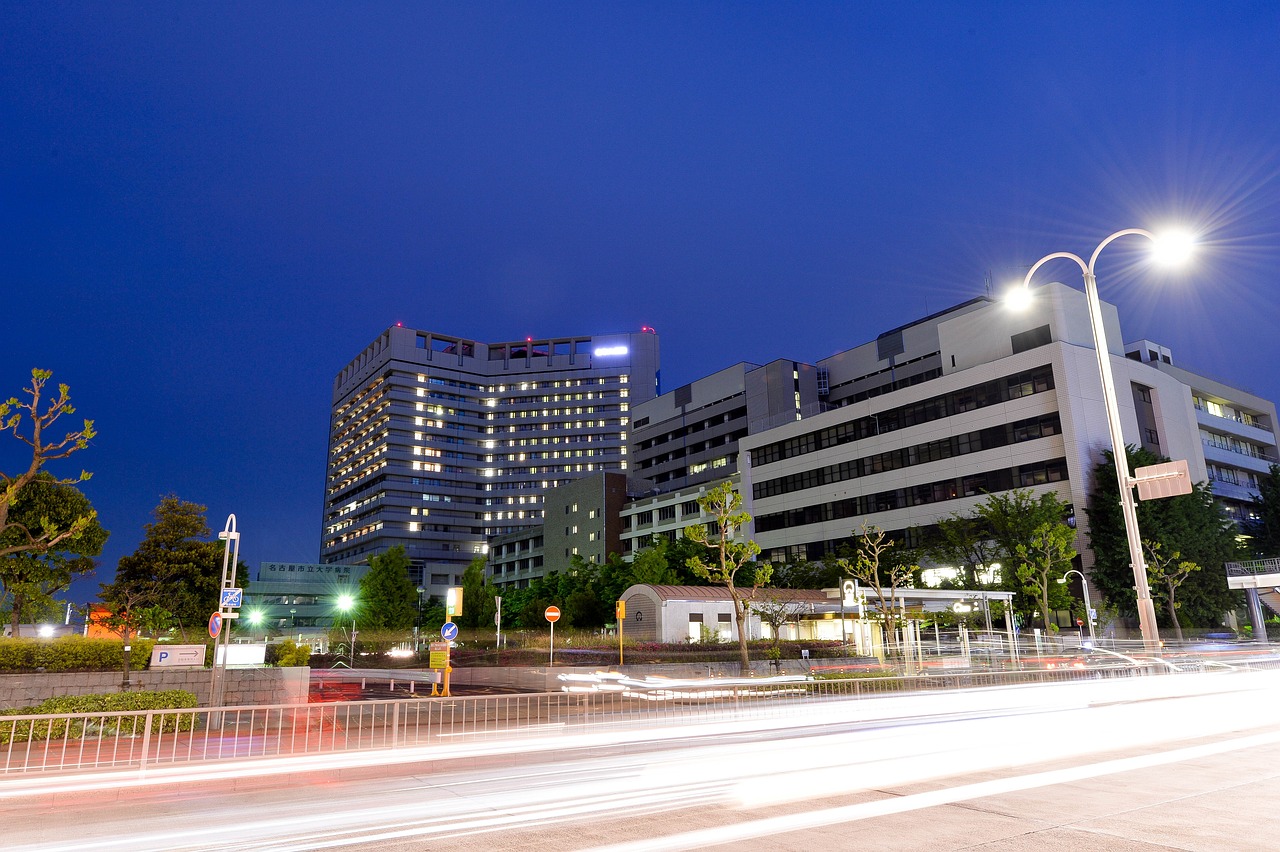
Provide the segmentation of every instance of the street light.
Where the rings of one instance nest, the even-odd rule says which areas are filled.
[[[1019,300],[1024,302],[1029,296],[1029,286],[1034,273],[1048,261],[1061,258],[1075,261],[1083,271],[1084,286],[1103,389],[1103,393],[1120,494],[1120,498],[1137,598],[1137,607],[1143,641],[1148,652],[1156,652],[1160,643],[1154,606],[1150,593],[1133,492],[1135,483],[1130,471],[1122,430],[1097,287],[1095,271],[1096,261],[1102,249],[1121,236],[1138,235],[1150,239],[1156,246],[1158,259],[1172,261],[1184,259],[1189,252],[1192,240],[1182,235],[1159,238],[1145,229],[1125,229],[1113,233],[1100,243],[1087,263],[1078,255],[1068,252],[1057,252],[1046,255],[1029,268],[1020,291],[1014,291]]]
[[[1088,628],[1091,644],[1096,646],[1096,637],[1093,616],[1088,587],[1088,583],[1087,579],[1082,572],[1076,569],[1069,569],[1056,583],[1065,585],[1068,581],[1068,577],[1072,574],[1077,574],[1081,580],[1083,592],[1085,609],[1086,609],[1085,616]]]
[[[355,659],[356,625],[356,620],[354,612],[355,599],[350,595],[344,594],[338,597],[336,603],[339,610],[343,613],[352,612],[352,624],[350,642],[350,668],[354,668]]]

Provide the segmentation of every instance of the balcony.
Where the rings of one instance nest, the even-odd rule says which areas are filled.
[[[1274,446],[1276,440],[1272,429],[1258,420],[1246,419],[1236,415],[1219,415],[1210,412],[1200,405],[1195,405],[1197,422],[1208,429],[1223,432],[1244,439]]]

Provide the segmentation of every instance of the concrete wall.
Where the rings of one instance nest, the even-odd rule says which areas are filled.
[[[121,692],[121,672],[82,672],[78,673],[40,673],[0,675],[0,709],[28,707],[57,696]],[[266,704],[305,703],[308,699],[309,667],[284,667],[276,668],[228,669],[223,702],[225,706]],[[150,670],[130,673],[131,691],[156,691],[178,689],[194,692],[201,706],[208,706],[212,672],[207,669],[176,669]]]

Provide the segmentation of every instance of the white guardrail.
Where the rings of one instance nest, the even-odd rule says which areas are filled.
[[[912,691],[1136,676],[1167,672],[1165,667],[1128,665],[1109,668],[1051,668],[1027,671],[928,674],[908,677],[813,678],[795,677],[693,680],[629,679],[611,675],[565,677],[562,692],[489,696],[403,699],[70,714],[0,715],[0,777],[17,774],[132,768],[143,771],[150,767],[209,761],[426,746],[433,742],[516,734],[522,729],[553,724],[576,730],[598,730],[615,724],[664,726],[704,720],[711,709],[743,717],[781,715],[794,703]]]

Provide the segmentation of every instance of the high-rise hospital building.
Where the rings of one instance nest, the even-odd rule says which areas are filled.
[[[321,563],[360,564],[396,545],[405,546],[415,579],[428,594],[440,596],[446,587],[459,584],[466,564],[487,550],[486,539],[542,523],[544,491],[590,473],[628,469],[627,444],[631,407],[658,395],[659,340],[652,331],[489,343],[395,326],[382,333],[336,376],[333,389],[321,551]]]

